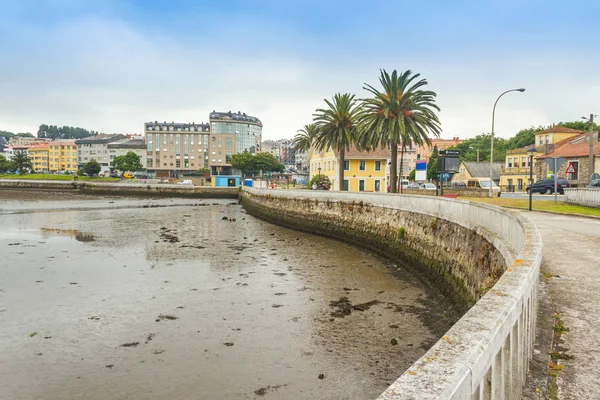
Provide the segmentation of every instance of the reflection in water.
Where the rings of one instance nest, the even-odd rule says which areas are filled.
[[[363,399],[376,397],[410,365],[457,317],[449,305],[408,274],[371,255],[342,243],[277,227],[246,215],[240,207],[222,202],[203,207],[141,208],[148,200],[140,200],[140,209],[102,210],[0,215],[0,244],[6,264],[0,268],[0,385],[2,399],[38,399],[208,399],[272,398],[283,399]],[[157,205],[170,200],[151,201]]]
[[[52,235],[63,236],[69,236],[76,239],[77,241],[84,242],[90,242],[95,240],[94,235],[90,233],[86,233],[73,229],[67,229],[47,228],[43,227],[39,229],[41,229],[42,233],[42,237],[48,237]]]

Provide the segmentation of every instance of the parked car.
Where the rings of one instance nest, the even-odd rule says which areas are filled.
[[[596,179],[596,180],[591,181],[587,188],[596,188],[600,189],[600,179]]]
[[[193,184],[192,180],[182,180],[177,183],[177,184],[182,185],[193,185]]]
[[[419,183],[415,182],[410,182],[406,187],[406,188],[411,189],[420,189],[421,185]]]
[[[423,183],[420,188],[424,190],[436,190],[436,185],[435,185],[431,183]]]
[[[466,189],[467,188],[467,184],[464,182],[460,182],[456,181],[458,182],[451,182],[449,185],[450,188],[462,189]]]
[[[527,193],[531,193],[552,194],[554,193],[554,181],[553,177],[548,179],[543,179],[537,182],[530,186],[528,185],[526,188]],[[560,178],[557,181],[557,192],[560,194],[564,194],[564,188],[571,187],[570,182],[566,179]]]

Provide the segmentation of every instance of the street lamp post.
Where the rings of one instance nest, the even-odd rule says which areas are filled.
[[[492,195],[493,170],[493,154],[494,134],[494,130],[495,110],[496,106],[500,98],[504,95],[510,92],[516,91],[520,92],[524,92],[526,88],[520,88],[516,89],[512,89],[504,92],[497,98],[493,108],[492,121],[491,144],[490,163],[490,169],[489,196],[491,199]]]
[[[591,176],[593,175],[594,171],[594,154],[593,152],[594,134],[593,128],[594,124],[594,118],[598,115],[590,114],[590,115],[589,119],[585,117],[581,117],[584,119],[590,122],[589,137],[589,159],[588,172],[589,178],[588,183],[591,182]]]
[[[533,157],[536,153],[536,151],[537,151],[535,147],[532,147],[527,150],[527,153],[529,157],[530,170],[529,187],[529,211],[532,211],[532,196],[533,192],[532,188],[533,184]]]
[[[318,168],[318,174],[320,180],[321,172],[321,167]]]
[[[475,149],[477,153],[477,162],[481,161],[480,160],[480,156],[479,158],[480,152],[479,148],[475,148],[471,146],[470,145],[469,149]]]

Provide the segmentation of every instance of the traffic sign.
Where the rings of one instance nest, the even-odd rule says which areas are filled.
[[[576,173],[576,170],[573,164],[574,163],[569,163],[568,167],[567,168],[566,173],[570,173],[571,174]]]

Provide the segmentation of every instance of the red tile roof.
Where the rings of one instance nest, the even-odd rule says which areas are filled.
[[[535,131],[535,135],[541,134],[552,133],[576,133],[578,134],[585,133],[585,131],[577,130],[569,128],[562,126],[556,126],[542,131],[536,132]]]
[[[356,158],[364,159],[382,159],[391,158],[391,153],[389,149],[385,149],[379,148],[369,151],[370,152],[365,151],[361,151],[357,150],[355,146],[352,146],[350,150],[345,152],[345,159],[358,159]],[[339,157],[339,152],[336,150],[334,150],[335,158]],[[398,157],[400,157],[400,153],[399,151]]]
[[[585,157],[589,155],[589,143],[581,143],[577,144],[567,144],[562,146],[555,151],[549,154],[544,156],[539,156],[535,159],[543,159],[551,157]],[[600,142],[595,142],[593,145],[593,152],[596,156],[600,155]]]

